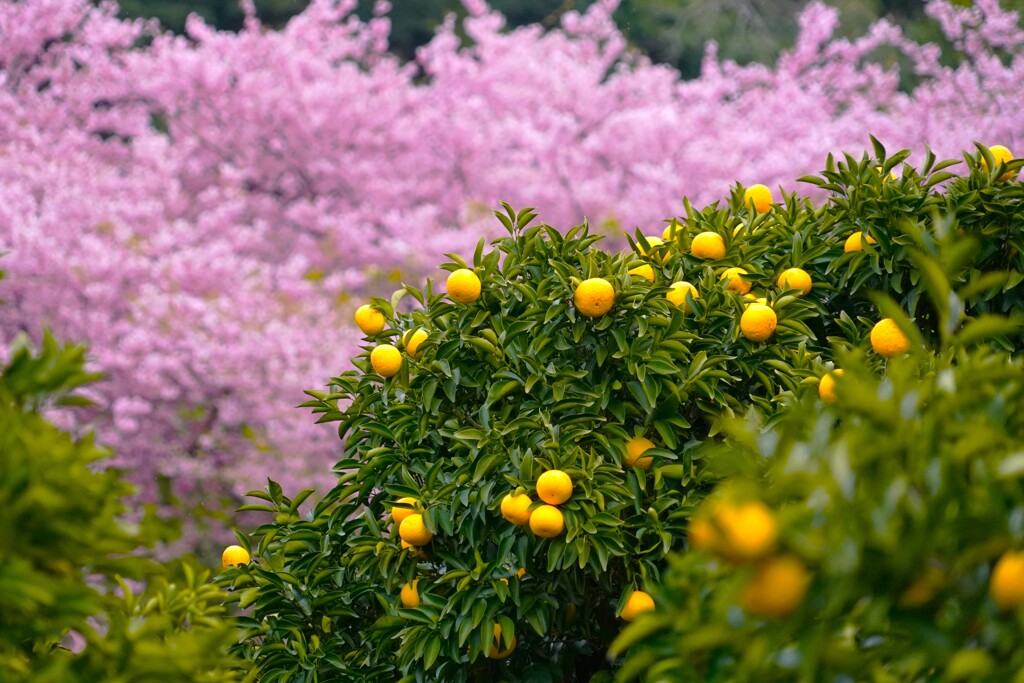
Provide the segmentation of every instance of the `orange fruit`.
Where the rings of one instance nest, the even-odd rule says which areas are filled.
[[[749,292],[742,297],[746,300],[742,302],[744,309],[748,308],[751,304],[757,303],[765,305],[768,305],[768,301],[766,297],[759,297],[755,294]]]
[[[503,516],[506,520],[516,525],[526,525],[529,521],[531,514],[529,507],[533,502],[528,495],[524,494],[515,495],[514,493],[508,493],[502,500],[500,508]]]
[[[779,276],[777,283],[781,290],[799,290],[801,294],[797,295],[801,297],[808,295],[812,287],[812,280],[809,274],[801,268],[794,267],[786,270]]]
[[[653,461],[653,457],[641,457],[642,453],[650,449],[655,448],[655,444],[645,437],[636,437],[626,442],[626,452],[623,461],[623,465],[627,467],[632,467],[637,466],[645,470],[649,468]]]
[[[543,538],[553,538],[558,536],[564,531],[564,516],[560,510],[552,505],[542,505],[534,510],[530,517],[529,524],[531,531],[536,535]]]
[[[251,560],[250,554],[243,547],[236,545],[230,545],[223,550],[222,557],[222,568],[235,567],[248,564]]]
[[[722,535],[721,546],[722,553],[732,559],[743,560],[753,560],[764,556],[773,548],[778,538],[778,526],[774,513],[761,501],[751,501],[736,505],[722,505],[716,510],[715,518]]]
[[[751,288],[752,284],[740,276],[749,274],[745,269],[738,267],[731,267],[724,270],[719,279],[725,283],[725,289],[743,294],[747,294]]]
[[[446,290],[449,297],[454,301],[461,304],[468,304],[474,302],[479,296],[481,292],[481,282],[478,276],[471,270],[464,268],[453,271],[448,277],[446,284]]]
[[[664,243],[662,238],[655,236],[645,236],[644,236],[652,252],[658,250]],[[661,263],[665,263],[668,259],[670,255],[668,250],[664,248],[660,250],[661,254],[658,259]],[[650,255],[640,242],[637,243],[638,250],[641,256],[646,257]]]
[[[1001,609],[1012,609],[1024,605],[1024,552],[1009,551],[998,560],[991,574],[989,584],[989,592],[996,605]]]
[[[610,282],[601,278],[591,278],[581,282],[575,291],[574,300],[577,309],[582,314],[588,317],[599,317],[607,313],[613,306],[615,294],[614,289]]]
[[[400,371],[402,364],[402,357],[398,349],[389,344],[381,344],[374,348],[371,353],[370,358],[371,365],[377,374],[385,378],[389,378],[395,375]]]
[[[745,610],[752,615],[767,617],[783,617],[793,612],[803,600],[811,581],[811,574],[801,560],[791,555],[783,555],[766,559],[759,565],[755,574],[741,591],[740,601]]]
[[[369,305],[363,305],[356,309],[354,316],[354,320],[365,336],[374,336],[380,333],[384,329],[386,321],[383,313]]]
[[[499,624],[494,624],[493,632],[494,636],[492,645],[486,656],[491,659],[505,659],[511,655],[516,648],[517,643],[517,639],[514,634],[508,647],[504,650],[501,649],[502,632]]]
[[[634,590],[629,596],[622,610],[619,615],[624,621],[633,621],[641,614],[655,609],[655,604],[652,597],[644,591]]]
[[[558,469],[547,471],[541,474],[536,483],[537,493],[540,499],[551,505],[558,505],[563,503],[571,497],[573,489],[573,483],[569,475]]]
[[[421,547],[427,544],[433,539],[433,533],[426,527],[422,515],[418,513],[413,513],[404,519],[399,526],[399,534],[401,539],[413,546]]]
[[[863,251],[862,241],[863,237],[863,232],[858,231],[851,234],[847,239],[844,245],[844,253]],[[877,240],[876,240],[868,234],[866,240],[868,244],[877,244]]]
[[[427,339],[429,335],[424,329],[416,329],[414,330],[407,330],[402,337],[402,342],[407,352],[414,357],[419,357],[418,349],[421,343]]]
[[[872,329],[870,335],[871,345],[875,352],[887,359],[907,352],[911,348],[909,340],[893,319],[885,318],[876,323]]]
[[[419,502],[415,498],[409,497],[404,497],[396,501],[404,506],[393,506],[391,509],[391,517],[394,522],[400,525],[404,520],[415,512],[414,506]]]
[[[826,373],[821,378],[818,385],[818,393],[820,398],[825,404],[834,404],[838,399],[835,386],[835,378],[843,375],[843,369],[837,369]]]
[[[715,232],[702,232],[695,236],[691,242],[690,253],[696,258],[714,260],[720,260],[726,255],[726,249],[723,238]]]
[[[744,205],[748,207],[753,207],[756,212],[762,213],[770,209],[773,202],[773,198],[771,190],[766,186],[762,184],[756,184],[745,190],[744,195]]]
[[[1005,163],[1013,160],[1013,154],[1007,147],[1000,145],[993,145],[989,149],[997,165],[1001,163]],[[1015,175],[1015,171],[1007,171],[999,177],[999,180],[1009,180]],[[988,171],[987,164],[983,156],[980,159],[980,163],[983,170]]]
[[[688,293],[694,299],[700,299],[699,291],[691,283],[684,281],[680,281],[672,284],[669,290],[666,294],[666,298],[672,303],[678,307],[682,307],[687,314],[692,313],[692,309],[687,300]]]
[[[418,579],[414,579],[411,584],[409,583],[404,584],[400,593],[400,599],[403,607],[412,609],[418,607],[420,603],[420,597],[417,589]]]
[[[654,270],[650,264],[646,264],[629,270],[628,274],[642,277],[653,283],[655,278]]]
[[[716,550],[719,546],[721,542],[718,532],[710,521],[703,517],[694,517],[690,519],[688,527],[688,539],[691,550]]]
[[[777,315],[770,306],[758,303],[748,305],[741,316],[740,322],[741,334],[750,341],[762,342],[772,337],[777,325]]]

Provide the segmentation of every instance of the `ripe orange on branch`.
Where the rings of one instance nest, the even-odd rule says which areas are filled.
[[[468,304],[474,302],[479,296],[481,292],[481,282],[478,276],[471,270],[463,268],[452,272],[447,279],[446,288],[449,297],[454,301],[461,304]]]
[[[623,620],[629,622],[633,621],[641,614],[655,609],[655,604],[653,598],[646,592],[639,590],[634,590],[629,596],[622,610],[619,615]]]
[[[723,259],[726,253],[726,249],[723,238],[719,234],[712,232],[702,232],[695,236],[691,242],[690,251],[691,255],[697,258],[708,260],[718,260]]]
[[[413,546],[421,547],[427,544],[433,539],[433,533],[426,527],[422,515],[418,513],[413,513],[404,519],[399,526],[399,534],[402,540]]]
[[[610,311],[614,303],[615,293],[613,286],[607,280],[600,278],[592,278],[582,281],[575,290],[574,299],[577,310],[582,314],[588,317],[599,317]]]
[[[380,333],[384,329],[386,322],[385,317],[381,311],[373,308],[369,305],[362,305],[355,311],[354,320],[362,332],[367,336],[374,336]]]
[[[530,517],[529,524],[531,531],[536,535],[542,538],[553,538],[558,536],[564,531],[564,517],[561,511],[556,507],[552,505],[544,505],[535,509]]]
[[[546,503],[553,505],[558,505],[563,503],[571,497],[573,489],[573,483],[569,475],[560,470],[549,470],[540,475],[536,485],[538,497]]]
[[[531,514],[529,507],[533,502],[528,495],[509,493],[502,500],[500,508],[503,516],[506,520],[516,525],[526,525],[529,521]]]
[[[777,325],[777,316],[774,310],[768,305],[757,303],[753,303],[748,306],[741,316],[740,323],[741,331],[744,337],[751,341],[762,342],[772,337]]]

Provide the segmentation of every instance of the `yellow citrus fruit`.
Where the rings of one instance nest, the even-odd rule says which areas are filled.
[[[397,502],[405,505],[403,506],[393,506],[391,509],[391,515],[392,519],[395,523],[399,524],[415,512],[414,507],[418,502],[417,499],[410,497],[402,497]]]
[[[645,470],[649,468],[653,461],[653,457],[641,457],[642,453],[650,449],[655,448],[655,444],[645,437],[636,437],[626,442],[626,453],[622,463],[627,467],[632,467],[637,466]]]
[[[758,297],[755,293],[748,293],[743,296],[747,301],[742,302],[744,309],[755,303],[763,304],[764,305],[768,305],[767,297]]]
[[[740,598],[742,606],[750,614],[766,617],[783,617],[793,612],[802,602],[811,581],[811,574],[801,560],[791,555],[782,555],[764,560],[748,584],[742,590]]]
[[[744,560],[758,559],[768,553],[774,546],[778,538],[778,526],[774,513],[761,501],[751,501],[737,505],[721,505],[716,511],[715,517],[722,534],[721,545],[722,552],[731,559]]]
[[[666,298],[672,303],[678,307],[682,307],[687,314],[692,313],[692,308],[687,301],[687,293],[694,299],[700,299],[699,291],[691,283],[684,281],[680,281],[672,284],[669,290],[666,294]]]
[[[662,238],[655,236],[645,236],[645,238],[652,251],[656,250],[660,246],[664,244],[664,242]],[[669,253],[667,249],[663,249],[659,260],[663,263],[667,261],[669,257]],[[646,249],[638,242],[637,245],[640,255],[645,257],[649,255]]]
[[[574,301],[577,309],[584,315],[590,317],[598,317],[604,315],[611,309],[614,302],[615,292],[610,282],[601,278],[591,278],[580,283],[575,292]]]
[[[513,635],[512,639],[509,645],[505,650],[500,650],[502,633],[499,624],[495,624],[493,630],[494,636],[492,645],[486,656],[491,659],[504,659],[510,656],[516,648],[517,642],[517,638]]]
[[[777,316],[774,310],[768,305],[757,303],[753,303],[748,306],[741,316],[740,323],[741,332],[749,341],[762,342],[772,337],[777,325]]]
[[[847,239],[844,245],[844,252],[857,252],[863,250],[862,242],[863,238],[863,232],[858,231],[851,234]],[[877,244],[877,240],[876,240],[868,234],[866,240],[868,244]]]
[[[471,270],[463,268],[453,271],[447,279],[446,286],[447,295],[454,301],[463,304],[468,304],[474,301],[479,297],[481,290],[481,283],[479,277]]]
[[[384,329],[386,321],[383,313],[369,305],[362,305],[355,311],[354,318],[357,325],[366,336],[374,336],[380,333]]]
[[[524,494],[515,495],[514,493],[508,493],[502,500],[500,508],[503,516],[506,520],[516,525],[527,525],[531,516],[531,512],[528,508],[533,503],[528,495]]]
[[[691,550],[716,550],[719,546],[721,541],[718,532],[712,523],[707,519],[703,517],[695,517],[690,520],[688,527],[688,538]]]
[[[399,532],[400,538],[413,546],[421,547],[427,544],[433,539],[433,533],[426,527],[422,515],[418,513],[413,513],[405,518],[399,525]]]
[[[997,165],[1000,163],[1005,163],[1013,160],[1013,154],[1007,147],[1000,145],[995,145],[989,148],[989,149]],[[1000,180],[1008,180],[1015,175],[1015,171],[1007,171],[999,177]],[[979,159],[983,170],[988,171],[987,164],[983,156]]]
[[[409,583],[404,584],[400,593],[400,598],[403,606],[412,609],[418,607],[420,603],[420,597],[417,589],[418,579],[414,579],[411,584]]]
[[[629,270],[628,274],[642,277],[653,283],[655,278],[654,270],[650,264],[646,264]]]
[[[398,349],[389,344],[381,344],[374,348],[370,357],[371,365],[376,373],[382,377],[389,378],[395,375],[400,371],[402,364],[402,357]]]
[[[669,224],[663,231],[662,236],[663,242],[667,242],[674,241],[676,237],[682,229],[682,226]]]
[[[818,393],[820,398],[824,403],[831,404],[835,403],[838,399],[835,386],[835,378],[843,375],[843,369],[837,369],[827,373],[821,377],[818,386]]]
[[[411,544],[404,540],[400,540],[400,544],[402,549],[409,550],[409,555],[412,557],[426,557],[425,551]]]
[[[421,343],[428,338],[428,334],[424,329],[407,330],[403,335],[402,341],[408,353],[414,357],[418,357],[418,349]]]
[[[726,253],[726,249],[723,238],[715,232],[702,232],[695,236],[691,243],[690,252],[693,257],[703,259],[718,260],[724,257]]]
[[[564,516],[560,510],[552,505],[542,505],[534,510],[530,517],[529,524],[531,531],[536,535],[543,538],[553,538],[561,534],[564,529]]]
[[[540,499],[551,505],[559,505],[568,500],[572,495],[573,485],[571,478],[563,471],[555,469],[547,471],[541,474],[536,483],[537,493]]]
[[[771,208],[773,198],[771,190],[766,186],[762,184],[756,184],[745,190],[744,195],[744,206],[752,206],[756,212],[762,213]]]
[[[738,267],[731,267],[724,270],[719,279],[724,282],[726,289],[737,292],[741,294],[745,294],[749,292],[751,288],[752,284],[744,279],[740,276],[748,274],[745,269]]]
[[[898,180],[900,177],[895,168],[891,169],[889,175],[882,178],[883,183],[887,182],[890,180]],[[876,166],[875,169],[877,173],[882,174],[885,172],[882,166]]]
[[[990,595],[997,606],[1001,609],[1007,609],[1016,608],[1024,605],[1024,552],[1017,552],[1011,551],[1004,554],[997,562],[990,577],[989,588]]]
[[[619,616],[626,621],[633,621],[641,614],[655,609],[655,604],[652,597],[644,591],[634,590],[629,596]]]
[[[889,318],[885,318],[876,323],[872,329],[870,335],[871,344],[876,353],[886,358],[890,358],[906,352],[910,349],[910,342],[894,320]]]
[[[251,559],[249,552],[242,547],[237,545],[230,545],[223,550],[222,557],[222,567],[226,568],[228,567],[245,565],[249,563]]]
[[[784,290],[800,290],[800,297],[806,296],[810,291],[812,287],[812,280],[809,274],[801,268],[794,267],[786,270],[779,276],[777,283],[780,288]]]

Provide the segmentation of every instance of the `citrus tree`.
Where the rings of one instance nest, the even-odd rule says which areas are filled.
[[[794,402],[817,388],[827,397],[842,387],[835,365],[853,353],[873,373],[904,354],[965,347],[982,337],[1003,348],[1017,344],[1019,324],[991,314],[1018,301],[1019,256],[992,246],[1020,236],[1012,177],[1020,162],[996,160],[988,147],[964,156],[966,177],[953,180],[944,170],[958,162],[928,162],[893,179],[907,152],[888,157],[877,142],[875,156],[834,162],[815,183],[831,193],[822,206],[788,193],[776,204],[769,187],[736,187],[729,201],[697,209],[685,201],[683,215],[637,233],[627,251],[602,251],[585,223],[564,233],[534,222],[532,210],[495,212],[509,236],[478,247],[469,261],[451,253],[444,292],[405,286],[389,300],[374,299],[355,313],[366,342],[354,365],[304,404],[337,429],[346,455],[336,466],[338,485],[301,515],[311,490],[290,498],[274,483],[245,509],[273,515],[254,532],[256,563],[229,570],[220,580],[251,614],[241,621],[249,631],[238,649],[261,669],[263,680],[482,680],[497,675],[513,680],[602,680],[620,665],[606,656],[624,624],[653,609],[670,552],[689,558],[705,498],[719,482],[745,470],[744,459],[721,456],[738,416],[754,421],[773,444]],[[774,541],[779,523],[766,504],[729,493],[724,522],[704,520],[705,547],[717,547],[709,532],[725,534],[731,559],[756,560]],[[978,215],[994,200],[1004,214],[994,228],[981,226]],[[891,296],[869,290],[895,282],[906,283]],[[875,209],[851,205],[850,197],[871,197]],[[909,302],[931,301],[928,317]],[[805,566],[790,564],[797,581],[801,585]],[[858,226],[863,238],[855,247],[849,240]]]
[[[704,471],[720,483],[693,517],[688,530],[688,552],[671,556],[663,584],[651,588],[657,609],[622,634],[612,650],[629,653],[618,681],[810,681],[833,680],[914,681],[1020,681],[1024,663],[1020,647],[1024,598],[1024,425],[1019,408],[1024,400],[1024,364],[986,338],[998,328],[970,323],[952,334],[933,352],[921,349],[887,362],[884,375],[858,351],[840,352],[843,373],[797,395],[777,414],[769,440],[762,437],[760,420],[735,421],[723,442],[707,444],[706,461],[730,465]],[[930,303],[937,311],[950,305],[936,299]],[[1022,325],[1019,315],[1000,329]]]

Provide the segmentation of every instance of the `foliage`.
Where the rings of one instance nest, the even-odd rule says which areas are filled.
[[[971,435],[992,441],[992,464],[1019,448],[1020,417],[1012,414],[1021,390],[1018,365],[979,343],[1018,350],[1022,345],[1021,278],[1019,184],[1000,179],[1024,163],[996,164],[986,146],[958,162],[970,172],[956,179],[944,170],[958,164],[928,156],[921,170],[903,166],[908,150],[891,155],[875,140],[874,155],[828,160],[827,171],[805,180],[830,194],[821,207],[792,193],[763,214],[743,205],[744,187],[736,185],[729,199],[666,221],[671,240],[661,245],[638,231],[629,251],[603,251],[586,223],[563,233],[547,225],[533,225],[533,210],[495,212],[508,236],[477,247],[469,263],[453,253],[444,270],[473,269],[483,284],[478,300],[455,304],[433,288],[406,285],[389,300],[372,300],[388,321],[354,360],[357,369],[334,376],[327,391],[308,391],[321,423],[336,423],[346,455],[335,467],[339,483],[304,516],[297,512],[312,490],[289,499],[276,483],[244,509],[272,515],[254,533],[256,563],[221,577],[242,606],[253,610],[240,651],[259,666],[264,680],[485,680],[607,680],[618,665],[605,657],[622,626],[616,617],[634,589],[651,588],[662,611],[622,634],[616,651],[652,635],[620,674],[624,678],[663,662],[649,680],[747,675],[742,653],[770,664],[791,651],[786,640],[801,634],[805,680],[819,680],[812,655],[820,637],[809,620],[783,632],[753,621],[736,626],[735,588],[751,573],[687,551],[687,524],[717,482],[777,470],[783,482],[764,495],[774,505],[801,494],[810,506],[801,517],[781,507],[787,545],[816,564],[850,559],[841,532],[876,525],[892,551],[911,533],[923,555],[896,559],[901,577],[952,538],[928,542],[923,530],[972,503],[963,534],[982,524],[1003,542],[978,541],[992,555],[1010,544],[995,524],[1021,495],[1016,489],[996,498],[997,479],[957,490],[971,500],[937,499],[934,515],[917,514],[915,526],[878,519],[878,496],[900,494],[893,507],[916,501],[907,488],[873,477],[881,457],[913,444],[912,471],[928,478],[937,438],[960,459],[949,467],[966,468]],[[548,541],[504,520],[499,506],[506,493],[527,492],[537,509],[536,481],[552,468],[570,474],[575,489],[564,506],[565,532]],[[720,279],[728,266],[743,266],[755,297],[765,297],[779,319],[775,334],[764,344],[743,338],[738,321],[749,301]],[[894,360],[882,385],[875,379],[888,364],[869,348],[868,333],[880,317],[892,317],[912,340],[912,361]],[[368,363],[372,348],[387,343],[397,345],[415,328],[428,333],[395,376],[383,380]],[[421,549],[404,547],[389,514],[401,498],[412,498],[434,539]],[[602,316],[586,318],[572,301],[580,281],[607,279],[616,291],[614,307]],[[832,534],[817,538],[819,496],[856,484],[864,518],[843,516],[852,494],[836,498]],[[837,362],[850,373],[838,387],[844,401],[833,412],[811,408],[819,378]],[[627,440],[642,435],[655,443],[651,469],[623,466]],[[711,231],[724,238],[725,256],[712,262],[689,253],[695,234]],[[806,298],[777,284],[781,272],[803,267],[815,282]],[[688,313],[665,298],[671,283],[686,279],[698,288]],[[810,453],[833,435],[848,446],[835,452],[846,460],[814,466]],[[488,659],[494,624],[517,648],[504,662]],[[934,398],[929,381],[948,393],[974,375],[981,381],[958,401]],[[862,252],[845,253],[845,241],[856,228],[876,237]],[[406,608],[399,602],[400,588],[416,580],[422,603]],[[833,612],[844,619],[863,594],[849,589]],[[865,551],[863,566],[881,585],[883,564]],[[695,641],[692,650],[676,653],[677,625]],[[847,407],[846,432],[825,429]],[[848,479],[821,490],[814,474]],[[628,272],[644,263],[652,267],[655,281]],[[956,613],[951,634],[971,623],[968,613]],[[866,471],[858,478],[849,463],[861,453]],[[923,670],[944,662],[915,652]],[[710,639],[713,657],[689,660]],[[900,476],[901,469],[887,465],[878,476]],[[1007,622],[999,643],[1015,633]],[[877,635],[872,621],[863,638]]]
[[[732,681],[774,680],[779,681],[861,680],[889,681],[1018,680],[1024,663],[1019,646],[1022,624],[1019,610],[1003,609],[988,595],[992,567],[1004,552],[1024,542],[1024,491],[1021,487],[1024,384],[1021,359],[986,347],[966,350],[985,336],[969,325],[950,335],[935,354],[923,352],[891,361],[882,377],[860,354],[847,351],[838,356],[843,370],[838,401],[828,407],[807,390],[786,405],[766,437],[756,418],[734,424],[724,444],[709,444],[703,455],[707,463],[729,462],[734,475],[722,488],[740,485],[778,511],[783,548],[799,556],[814,572],[810,589],[797,611],[780,619],[761,619],[738,608],[754,567],[735,565],[700,551],[670,556],[664,583],[653,588],[658,609],[622,634],[612,650],[629,654],[617,680]],[[703,473],[714,480],[714,465]]]
[[[350,302],[426,275],[432,253],[468,252],[480,234],[495,235],[486,210],[500,199],[536,207],[552,225],[571,225],[584,216],[603,234],[626,233],[630,225],[653,226],[674,213],[684,192],[699,206],[724,197],[732,180],[793,188],[792,178],[817,167],[825,153],[864,147],[869,129],[888,145],[955,154],[974,140],[1015,145],[1021,126],[1021,33],[1016,18],[986,0],[967,10],[934,1],[927,10],[966,57],[956,68],[945,66],[937,47],[912,43],[885,21],[854,42],[835,39],[836,13],[817,3],[801,14],[799,39],[775,66],[738,66],[708,55],[700,79],[688,81],[630,51],[611,18],[613,2],[598,2],[585,13],[567,12],[558,27],[503,30],[503,18],[479,2],[468,2],[465,20],[445,22],[409,65],[387,53],[388,16],[355,19],[353,2],[317,1],[279,32],[266,31],[254,19],[239,33],[218,33],[196,18],[184,38],[116,18],[112,5],[75,0],[0,1],[0,245],[13,278],[0,289],[2,336],[49,326],[62,337],[86,340],[109,382],[89,388],[97,407],[74,417],[105,435],[150,500],[218,501],[257,485],[269,471],[290,490],[320,483],[337,446],[290,407],[303,401],[301,388],[320,384],[357,348]],[[903,53],[902,70],[872,60],[882,47]],[[919,84],[908,93],[898,87],[909,73]]]
[[[110,455],[88,434],[77,437],[49,423],[39,412],[50,405],[79,406],[85,401],[76,390],[96,377],[84,370],[85,348],[61,345],[47,334],[38,353],[29,348],[24,338],[16,339],[9,362],[0,370],[0,504],[5,512],[0,541],[0,679],[10,683],[160,681],[186,682],[243,681],[242,663],[226,654],[235,630],[225,622],[219,592],[209,581],[209,571],[181,561],[165,567],[132,554],[160,534],[159,523],[149,515],[133,528],[124,522],[124,499],[133,489],[115,469],[96,470],[95,464]]]

